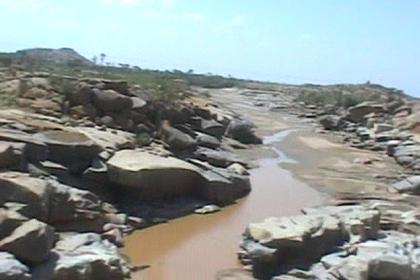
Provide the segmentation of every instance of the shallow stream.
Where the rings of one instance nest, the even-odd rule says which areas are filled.
[[[134,264],[145,265],[150,265],[150,267],[137,274],[133,279],[142,280],[213,280],[217,272],[221,270],[240,267],[236,256],[243,231],[250,222],[255,222],[271,216],[283,216],[297,214],[301,208],[322,204],[322,195],[304,183],[298,180],[288,171],[282,168],[278,163],[297,163],[292,159],[287,157],[285,153],[275,148],[274,144],[282,141],[292,130],[288,129],[264,138],[264,148],[271,149],[278,157],[258,159],[259,167],[250,171],[251,175],[252,191],[249,196],[228,207],[217,213],[204,216],[200,215],[192,215],[174,220],[136,232],[127,238],[123,252],[128,256]]]

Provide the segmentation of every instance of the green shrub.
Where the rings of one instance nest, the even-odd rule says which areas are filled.
[[[185,97],[185,90],[184,86],[180,83],[172,79],[165,77],[158,80],[157,83],[155,90],[155,99],[166,102],[172,102],[177,100],[182,99]]]

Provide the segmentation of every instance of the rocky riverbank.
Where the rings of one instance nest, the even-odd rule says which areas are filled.
[[[302,215],[283,218],[268,218],[263,221],[249,224],[245,231],[239,258],[246,268],[258,279],[418,279],[418,263],[417,256],[419,221],[417,216],[419,201],[417,194],[418,182],[418,130],[418,102],[412,99],[399,99],[392,103],[366,102],[347,109],[331,106],[323,108],[301,103],[291,103],[282,92],[243,91],[235,93],[248,97],[246,107],[258,107],[251,117],[255,120],[261,119],[264,114],[274,119],[273,111],[283,115],[292,114],[306,119],[308,124],[314,127],[313,131],[295,132],[293,144],[287,141],[278,147],[298,162],[291,164],[282,164],[286,168],[292,170],[298,177],[331,196],[330,206],[302,210]],[[252,277],[235,271],[221,275],[220,280],[235,276],[239,279],[252,279]],[[244,110],[237,106],[237,110]]]
[[[260,158],[265,153],[278,156],[285,152],[294,160],[278,162],[297,177],[330,197],[329,206],[304,209],[302,215],[266,219],[250,223],[245,231],[238,259],[259,279],[418,279],[417,234],[420,230],[418,207],[419,180],[418,101],[403,96],[393,97],[394,91],[375,86],[333,86],[324,88],[328,92],[341,88],[348,90],[373,91],[383,99],[346,108],[342,106],[318,106],[298,100],[303,87],[283,86],[268,90],[235,89],[211,90],[187,88],[187,97],[174,100],[156,98],[156,92],[122,81],[22,73],[17,77],[6,77],[0,83],[0,91],[5,100],[14,99],[13,108],[3,106],[0,112],[0,249],[0,279],[126,279],[134,271],[145,267],[134,267],[120,254],[118,247],[124,246],[124,234],[192,213],[202,214],[213,213],[247,195],[251,189],[248,169],[254,166],[251,160]],[[292,128],[291,141],[273,142],[269,149],[247,149],[253,144],[262,144],[263,140],[254,133],[255,124],[261,136]],[[219,272],[218,279],[253,279],[241,270]],[[318,92],[323,88],[308,85],[303,88]],[[302,122],[290,123],[295,117],[301,117]],[[244,161],[238,154],[246,154]]]
[[[163,102],[153,98],[153,94],[125,82],[100,79],[78,79],[66,77],[58,77],[73,84],[70,90],[59,91],[48,74],[25,74],[20,77],[5,79],[0,84],[3,97],[13,96],[17,97],[15,109],[3,108],[0,112],[0,249],[0,279],[70,279],[129,279],[131,271],[136,270],[119,254],[118,247],[123,246],[123,236],[132,231],[194,212],[202,214],[217,211],[219,206],[227,205],[248,194],[251,188],[247,171],[248,164],[233,153],[236,148],[246,148],[248,144],[262,143],[254,133],[252,124],[231,113],[227,113],[209,102],[199,98]]]

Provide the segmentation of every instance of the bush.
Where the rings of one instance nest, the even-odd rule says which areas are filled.
[[[181,83],[176,81],[169,78],[161,78],[157,83],[156,89],[155,99],[166,102],[172,102],[177,100],[182,99],[185,97],[185,89]]]

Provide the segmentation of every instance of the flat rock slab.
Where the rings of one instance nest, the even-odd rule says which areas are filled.
[[[137,198],[146,200],[160,198],[171,197],[179,195],[196,195],[207,200],[212,203],[222,204],[233,201],[245,195],[249,192],[251,187],[248,177],[235,174],[216,168],[197,163],[196,165],[171,156],[160,156],[139,150],[123,150],[118,152],[107,162],[109,178],[111,182],[124,187],[128,190],[135,191]]]
[[[93,103],[95,107],[105,112],[119,112],[123,110],[128,110],[132,108],[133,103],[132,99],[115,91],[110,89],[102,91],[98,89],[94,89],[93,99]]]
[[[117,150],[122,149],[134,148],[135,144],[135,135],[131,133],[125,131],[113,129],[113,130],[108,129],[104,131],[100,130],[96,128],[86,127],[76,127],[75,130],[87,136],[99,146],[105,150],[109,150],[113,151]]]
[[[54,161],[60,162],[73,161],[88,160],[92,160],[102,149],[92,140],[84,134],[76,132],[70,131],[46,131],[34,135],[34,138],[40,140],[48,146],[48,158]]]
[[[26,145],[24,149],[24,156],[31,160],[35,161],[39,160],[43,160],[47,158],[47,151],[48,149],[46,144],[42,141],[33,137],[33,135],[18,130],[10,129],[0,128],[0,140],[12,142],[25,143]]]
[[[348,108],[349,114],[349,119],[354,122],[363,122],[366,115],[373,113],[381,113],[385,111],[384,107],[383,105],[370,102],[364,102],[352,107]]]
[[[172,157],[162,157],[138,150],[123,150],[118,152],[107,162],[109,173],[109,178],[111,182],[136,190],[140,197],[147,199],[152,198],[186,194],[190,194],[198,190],[203,181],[199,168],[185,161]]]

